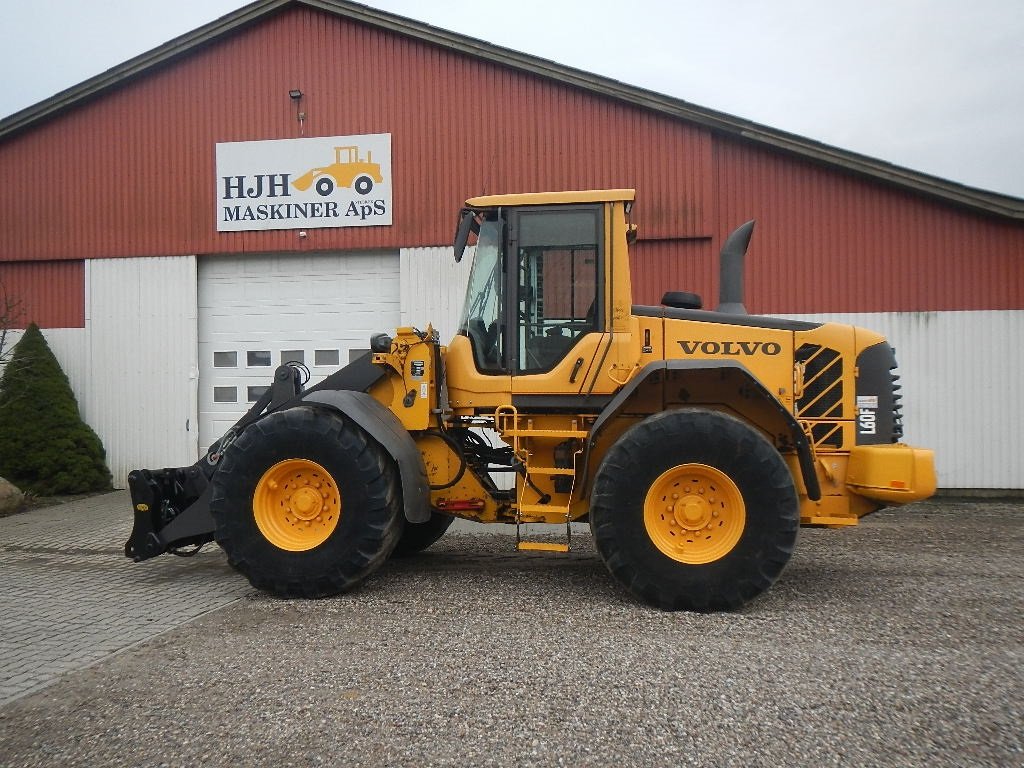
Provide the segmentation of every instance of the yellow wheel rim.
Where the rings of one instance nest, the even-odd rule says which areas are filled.
[[[745,505],[739,489],[727,475],[715,468],[701,464],[685,464],[671,468],[657,478],[647,493],[644,509],[644,522],[649,538],[662,553],[679,562],[696,565],[710,563],[723,557],[735,547],[743,532],[745,524]]]
[[[263,535],[269,542],[280,549],[297,552],[313,549],[327,540],[337,527],[341,514],[341,497],[337,486],[329,472],[316,462],[304,459],[288,459],[275,464],[264,473],[256,487],[253,499],[253,512],[256,524]]]

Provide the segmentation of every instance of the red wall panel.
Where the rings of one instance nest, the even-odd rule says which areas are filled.
[[[729,230],[751,217],[758,220],[747,269],[747,307],[765,313],[1024,308],[1024,225],[961,209],[634,106],[307,7],[291,7],[148,72],[0,144],[0,207],[0,261],[14,261],[307,250],[392,248],[450,243],[456,209],[465,198],[486,193],[615,187],[637,188],[635,218],[641,239],[633,251],[635,300],[655,304],[666,288],[700,291],[708,307],[717,304],[717,251]],[[310,230],[303,241],[295,231],[216,233],[215,144],[227,141],[297,138],[300,134],[290,88],[302,88],[306,135],[392,134],[394,226]]]
[[[40,259],[191,254],[316,249],[356,249],[445,244],[450,241],[457,207],[468,197],[484,193],[634,186],[644,188],[647,203],[637,216],[649,237],[701,236],[710,233],[711,137],[706,130],[418,41],[306,8],[294,8],[229,36],[0,144],[0,173],[17,183],[0,185],[0,207],[16,213],[0,229],[0,259]],[[215,217],[215,146],[217,142],[296,138],[300,129],[288,90],[302,89],[306,136],[392,133],[394,225],[390,227],[309,230],[309,237],[300,243],[296,231],[217,233]]]
[[[663,295],[669,291],[688,291],[701,295],[705,309],[712,309],[718,304],[716,283],[718,260],[710,237],[690,240],[662,240],[650,241],[640,240],[631,247],[630,257],[634,304],[658,305]]]
[[[23,328],[32,321],[42,328],[84,327],[84,262],[80,260],[69,261],[0,262],[0,313],[8,301],[14,304],[10,327]]]
[[[911,193],[734,140],[716,137],[714,147],[718,217],[716,248],[734,227],[753,217],[758,221],[747,258],[746,307],[752,312],[777,314],[794,313],[1022,309],[1024,300],[1024,225],[1000,220],[920,197]]]

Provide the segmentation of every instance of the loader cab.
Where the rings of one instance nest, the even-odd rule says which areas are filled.
[[[472,217],[477,234],[476,254],[470,275],[459,333],[470,340],[476,370],[483,374],[520,376],[548,372],[565,359],[583,336],[603,329],[603,207],[598,204],[502,207],[477,211],[468,209],[463,215]]]

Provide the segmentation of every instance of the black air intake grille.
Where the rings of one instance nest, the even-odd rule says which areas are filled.
[[[857,445],[896,443],[903,437],[901,398],[901,387],[896,370],[897,365],[894,350],[887,342],[879,342],[862,350],[857,359],[856,401],[857,405]]]
[[[796,361],[804,363],[803,392],[797,403],[797,413],[799,418],[812,419],[842,418],[843,388],[842,378],[843,370],[843,361],[839,351],[817,345],[805,344],[796,351]]]
[[[826,445],[841,449],[843,442],[843,435],[841,423],[825,422],[813,424],[811,430],[811,434],[815,447]]]

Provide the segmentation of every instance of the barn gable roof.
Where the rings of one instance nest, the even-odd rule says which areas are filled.
[[[779,150],[819,163],[867,177],[974,210],[1006,218],[1024,221],[1024,200],[967,186],[829,145],[665,95],[389,13],[345,0],[259,0],[123,63],[0,121],[0,141],[22,132],[54,116],[152,70],[289,7],[304,6],[315,9],[570,86],[702,126],[721,134]]]

